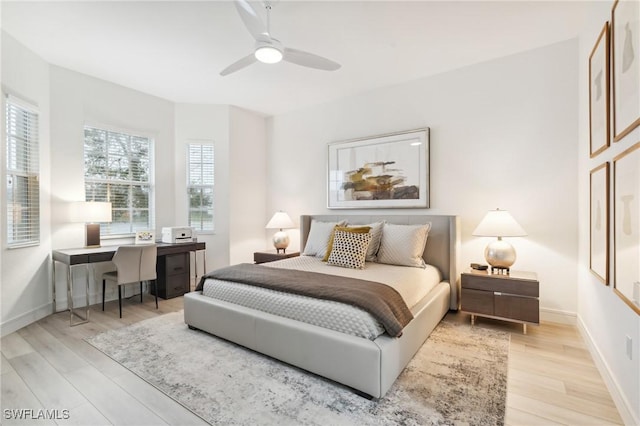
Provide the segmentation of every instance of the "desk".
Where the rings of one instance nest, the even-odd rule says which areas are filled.
[[[56,263],[61,263],[67,265],[67,297],[68,309],[70,313],[70,325],[73,326],[85,323],[89,321],[89,265],[93,263],[104,262],[110,261],[113,257],[118,246],[107,246],[95,248],[78,248],[54,250],[52,252],[53,274],[52,272],[53,298],[53,309],[55,314],[57,312],[56,301],[56,288],[55,284],[56,276]],[[86,270],[86,308],[84,316],[75,311],[73,305],[73,279],[72,268],[76,266],[84,266]],[[179,243],[173,244],[157,242],[157,256],[160,257],[180,253],[188,253],[206,249],[206,244],[202,242]],[[197,255],[195,260],[196,280],[197,278]],[[73,322],[75,317],[79,318],[80,322]],[[206,260],[204,263],[204,269],[206,272]]]

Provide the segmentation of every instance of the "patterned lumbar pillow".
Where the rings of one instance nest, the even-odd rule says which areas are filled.
[[[357,227],[349,226],[342,226],[336,225],[333,230],[330,236],[328,244],[326,253],[323,259],[324,262],[327,262],[333,248],[335,233],[336,230],[347,232],[360,233],[369,233],[371,229],[369,226],[361,226]],[[372,243],[373,241],[373,235],[372,233]]]
[[[336,230],[334,236],[333,248],[327,262],[330,265],[356,269],[364,269],[367,250],[373,236],[369,233],[356,233]]]

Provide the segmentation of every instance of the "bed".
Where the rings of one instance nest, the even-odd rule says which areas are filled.
[[[457,216],[425,215],[316,215],[300,217],[301,247],[306,247],[313,221],[326,223],[345,221],[352,225],[382,222],[399,225],[431,224],[426,245],[422,257],[425,263],[438,269],[440,280],[426,294],[410,307],[413,318],[402,330],[401,337],[392,337],[387,333],[368,338],[354,335],[278,315],[205,295],[200,291],[188,293],[184,298],[185,323],[190,327],[210,333],[347,386],[367,396],[379,398],[384,395],[439,322],[450,309],[458,310],[459,274],[458,256],[460,241],[459,223]]]

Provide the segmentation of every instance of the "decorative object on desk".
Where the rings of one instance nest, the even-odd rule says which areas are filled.
[[[330,143],[328,147],[328,208],[429,208],[429,128],[346,141]]]
[[[592,158],[609,147],[610,143],[609,128],[609,96],[610,92],[609,75],[609,23],[605,22],[603,29],[602,29],[589,58],[589,101],[590,147],[590,157]]]
[[[510,237],[527,236],[526,232],[515,220],[508,211],[497,209],[488,212],[480,223],[472,233],[473,236],[490,237],[496,237],[498,239],[488,244],[484,252],[485,258],[491,267],[492,272],[496,269],[509,273],[509,269],[516,259],[516,252],[512,245],[507,242],[502,240],[502,237]]]
[[[140,244],[154,244],[155,242],[155,232],[152,230],[146,230],[144,231],[137,231],[136,233],[135,240],[135,244],[139,245]]]
[[[83,222],[86,224],[85,229],[85,247],[100,247],[100,223],[108,223],[112,221],[112,204],[109,202],[83,201],[71,203],[71,222]]]
[[[609,285],[609,177],[609,162],[606,162],[591,170],[590,175],[590,269],[605,285]]]
[[[271,219],[266,226],[266,229],[279,229],[279,231],[274,234],[273,238],[273,242],[275,249],[279,253],[281,249],[284,253],[290,242],[289,235],[282,229],[292,228],[296,226],[288,215],[288,214],[282,211],[277,211]]]
[[[612,8],[611,29],[613,104],[613,127],[614,141],[620,141],[635,128],[640,125],[640,1],[616,0]]]
[[[639,315],[640,313],[640,261],[640,142],[638,142],[617,156],[613,160],[613,175],[614,241],[615,247],[614,256],[614,292]]]

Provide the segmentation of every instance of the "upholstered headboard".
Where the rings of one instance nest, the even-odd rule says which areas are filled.
[[[300,246],[302,251],[305,247],[311,224],[312,219],[327,222],[345,220],[350,224],[364,224],[382,221],[394,224],[418,224],[431,223],[431,227],[423,256],[425,262],[437,267],[445,280],[449,281],[451,288],[451,294],[450,309],[458,310],[459,300],[459,282],[461,269],[459,260],[460,248],[460,231],[459,220],[458,216],[436,215],[345,215],[304,215],[300,217]]]

